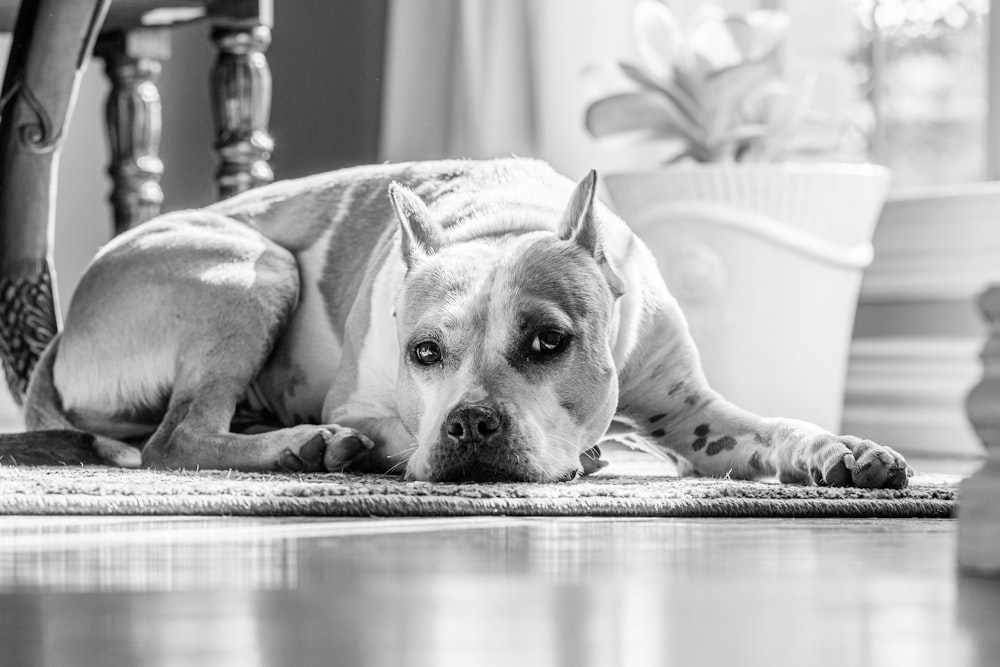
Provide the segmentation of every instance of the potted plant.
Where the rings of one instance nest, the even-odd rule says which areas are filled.
[[[641,65],[622,63],[612,70],[593,68],[586,75],[599,91],[586,110],[585,125],[594,137],[627,136],[659,151],[660,167],[606,176],[606,182],[613,204],[655,254],[665,279],[685,311],[710,381],[723,395],[762,414],[793,414],[835,430],[840,426],[847,358],[862,271],[872,259],[871,237],[889,185],[889,170],[875,165],[842,162],[846,126],[811,111],[812,82],[784,77],[778,55],[789,25],[787,14],[762,9],[739,17],[710,6],[695,14],[684,30],[664,3],[642,0],[635,7],[634,28]]]

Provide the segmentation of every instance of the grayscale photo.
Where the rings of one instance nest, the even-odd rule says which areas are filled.
[[[268,666],[829,666],[992,667],[1000,661],[1000,94],[1000,9],[978,0],[0,0],[0,664],[15,667]]]

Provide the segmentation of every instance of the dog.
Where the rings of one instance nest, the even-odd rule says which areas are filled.
[[[487,161],[457,160],[364,166],[268,185],[201,209],[162,215],[110,241],[91,262],[73,296],[63,328],[41,356],[29,385],[24,413],[28,429],[91,434],[90,446],[102,462],[125,467],[235,469],[249,471],[327,471],[396,472],[411,480],[438,482],[552,482],[569,480],[602,467],[598,445],[603,439],[628,437],[674,461],[683,473],[746,479],[774,476],[786,483],[902,489],[913,472],[892,448],[792,419],[762,418],[732,404],[709,387],[682,312],[663,281],[652,254],[621,219],[595,197],[596,173],[575,184],[541,161],[513,158]]]

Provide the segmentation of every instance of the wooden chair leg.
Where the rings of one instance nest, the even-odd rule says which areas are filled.
[[[960,496],[961,500],[958,537],[958,565],[966,572],[1000,576],[1000,285],[994,285],[980,296],[979,304],[989,326],[990,336],[982,352],[984,371],[982,381],[971,392],[966,403],[969,419],[986,446],[988,458],[981,469],[961,483]]]
[[[110,200],[114,211],[115,233],[121,233],[159,214],[162,206],[163,192],[160,183],[164,167],[159,157],[162,122],[161,102],[157,86],[162,62],[170,57],[169,29],[157,28],[102,35],[94,52],[104,60],[111,88],[106,105],[106,120],[110,151],[109,174],[113,182]]]
[[[82,73],[111,0],[37,0],[21,3],[0,98],[0,351],[6,378],[16,401],[21,402],[37,359],[59,327],[58,308],[53,287],[50,244],[54,223],[54,177],[63,133]]]
[[[269,45],[271,37],[269,16],[261,12],[253,16],[215,17],[212,39],[219,51],[211,76],[211,90],[217,137],[215,147],[220,157],[220,166],[216,176],[220,197],[225,198],[273,180],[273,173],[268,163],[274,143],[268,132],[271,97],[271,73],[264,53]],[[258,4],[243,2],[244,6]]]

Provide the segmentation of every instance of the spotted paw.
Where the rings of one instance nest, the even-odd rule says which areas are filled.
[[[822,437],[814,443],[814,455],[809,471],[814,484],[830,486],[853,486],[861,488],[877,488],[900,489],[908,486],[908,478],[914,474],[903,457],[891,448],[851,436],[830,436]]]

